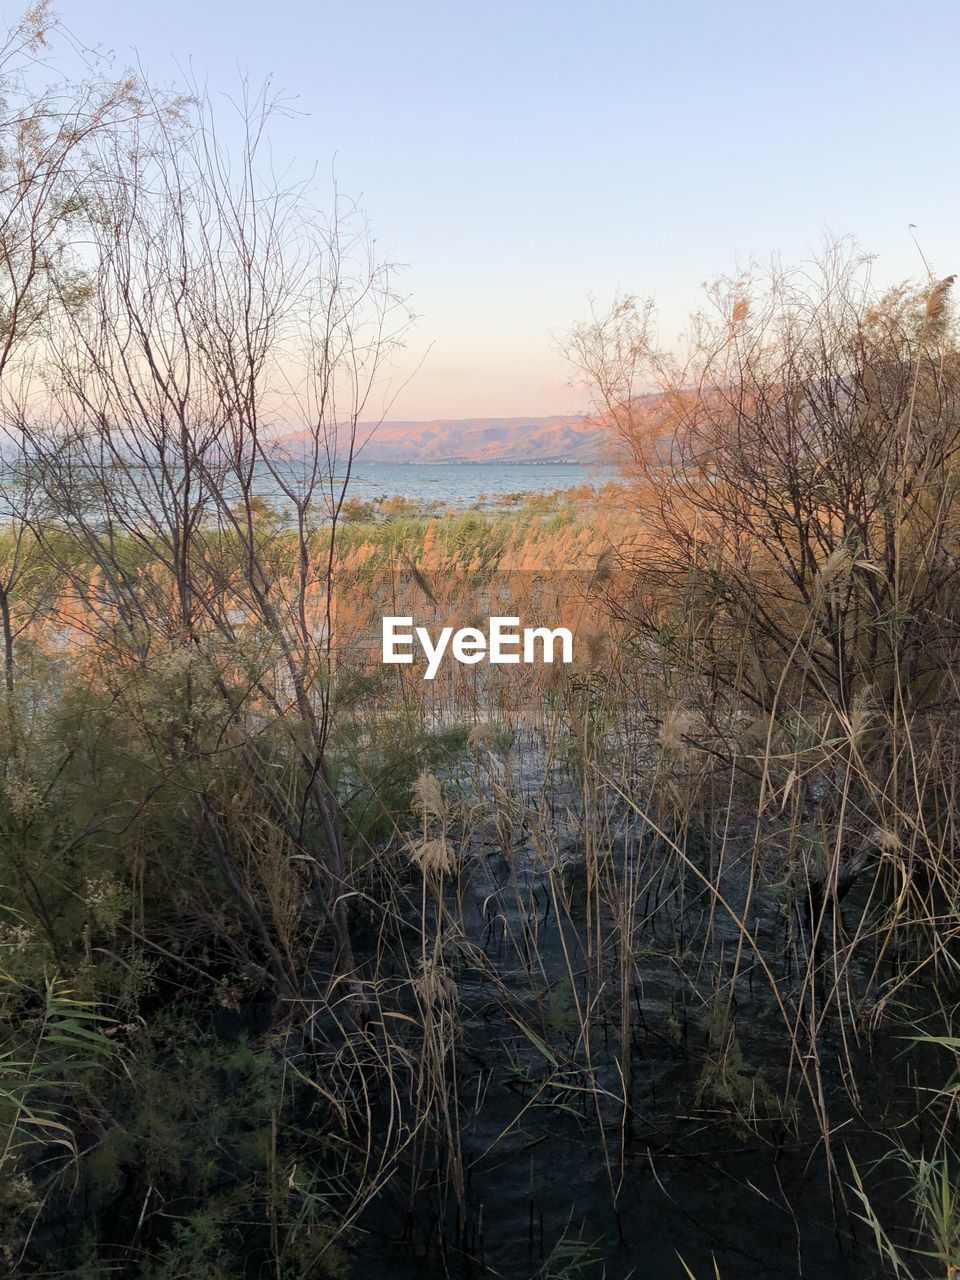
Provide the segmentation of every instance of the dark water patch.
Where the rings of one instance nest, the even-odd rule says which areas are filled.
[[[716,895],[613,798],[602,816],[603,847],[587,850],[575,786],[568,779],[552,797],[555,819],[549,852],[531,833],[538,820],[528,812],[505,849],[491,832],[467,846],[447,907],[464,935],[455,971],[460,1032],[455,1074],[464,1190],[460,1200],[450,1192],[451,1154],[440,1140],[420,1170],[420,1190],[413,1196],[382,1196],[360,1220],[368,1236],[352,1273],[358,1277],[424,1275],[531,1277],[537,1276],[684,1277],[680,1256],[696,1277],[754,1277],[865,1277],[877,1274],[867,1227],[856,1220],[848,1151],[860,1169],[870,1169],[890,1147],[889,1132],[914,1112],[916,1099],[905,1087],[904,1046],[828,1018],[819,1030],[817,1087],[831,1124],[835,1175],[830,1179],[821,1135],[811,1115],[770,978],[790,1008],[802,981],[788,914],[769,883],[754,884],[747,915],[748,943],[733,915],[747,909],[752,840],[735,841],[711,873],[730,910],[718,910]],[[632,961],[623,968],[615,913],[597,892],[598,876],[622,877],[626,869],[647,889],[637,897]],[[889,1223],[903,1223],[909,1213],[889,1185],[876,1194]],[[628,981],[629,1045],[623,1046],[623,972]],[[726,1032],[720,1006],[732,1009],[732,1039],[717,1043]],[[866,962],[852,966],[850,983],[866,985]],[[848,1094],[850,1065],[857,1075],[859,1111]],[[713,853],[706,843],[692,853],[708,867]],[[532,778],[540,761],[526,744]]]

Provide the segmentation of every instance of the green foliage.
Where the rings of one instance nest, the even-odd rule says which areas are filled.
[[[567,975],[549,988],[547,1000],[547,1025],[551,1031],[564,1036],[572,1034],[578,1024],[571,980]]]
[[[335,1166],[323,1132],[310,1122],[286,1083],[276,1054],[267,1047],[255,1047],[244,1035],[218,1036],[185,1013],[166,1012],[124,1031],[52,982],[36,1033],[31,1063],[3,1061],[0,1098],[16,1109],[20,1142],[69,1145],[71,1172],[57,1183],[47,1182],[43,1195],[52,1201],[80,1185],[91,1204],[108,1204],[129,1192],[144,1212],[102,1240],[96,1228],[77,1235],[60,1258],[62,1276],[106,1276],[123,1256],[153,1280],[207,1280],[213,1274],[228,1280],[249,1275],[249,1257],[267,1258],[273,1249],[283,1277],[337,1275],[343,1259],[334,1240],[343,1185],[329,1176]],[[45,1210],[40,1191],[9,1150],[1,1185],[8,1219],[0,1244],[12,1258],[27,1238],[32,1219]],[[67,1100],[84,1080],[103,1120],[95,1142],[84,1132],[83,1111],[75,1111],[71,1128]],[[27,1080],[17,1084],[16,1073],[27,1067]],[[122,1039],[122,1071],[117,1071]]]
[[[755,1068],[747,1062],[730,1018],[730,1012],[719,992],[715,990],[704,1014],[696,1020],[697,1027],[707,1035],[707,1051],[697,1089],[697,1106],[707,1104],[728,1116],[736,1129],[746,1137],[763,1121],[783,1117],[783,1107],[768,1081],[763,1067]]]
[[[534,1280],[585,1280],[588,1276],[601,1276],[605,1269],[603,1251],[593,1242],[585,1238],[582,1226],[576,1233],[569,1222],[566,1229],[553,1246],[547,1258],[535,1275]]]
[[[106,1070],[118,1055],[118,1042],[106,1033],[116,1031],[115,1020],[97,1010],[91,1001],[76,999],[63,981],[52,977],[44,983],[42,1010],[34,1017],[20,1017],[18,1043],[0,1051],[0,1134],[3,1138],[0,1171],[24,1147],[37,1142],[50,1142],[66,1149],[72,1157],[78,1154],[74,1130],[70,1122],[72,1096],[100,1071]],[[19,996],[29,1003],[30,994],[17,987],[16,993],[3,992],[3,1007],[12,1006]],[[0,979],[9,985],[9,977],[0,974]]]
[[[424,730],[417,721],[401,709],[392,709],[378,715],[371,729],[359,721],[342,724],[336,740],[334,761],[341,794],[348,835],[361,851],[396,830],[397,824],[412,814],[411,798],[413,782],[424,771],[441,774],[463,759],[467,749],[469,726],[455,725],[431,731]]]

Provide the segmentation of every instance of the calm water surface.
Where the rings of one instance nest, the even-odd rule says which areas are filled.
[[[464,508],[519,492],[547,493],[588,484],[598,487],[619,479],[618,469],[607,465],[470,463],[458,464],[428,463],[366,463],[361,460],[355,466],[351,484],[351,495],[361,500],[401,496],[425,503],[440,503],[446,506]]]

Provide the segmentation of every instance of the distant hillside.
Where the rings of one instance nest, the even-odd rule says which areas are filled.
[[[377,427],[359,455],[364,462],[527,462],[563,461],[589,463],[611,460],[612,433],[592,424],[585,417],[546,417],[487,418],[418,422],[386,422]],[[283,437],[281,443],[295,455],[298,436]],[[364,438],[373,430],[372,423],[360,429]]]

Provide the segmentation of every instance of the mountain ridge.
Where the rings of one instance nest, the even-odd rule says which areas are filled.
[[[433,462],[458,463],[481,462],[561,462],[594,463],[613,460],[611,433],[587,417],[575,415],[546,415],[504,418],[484,417],[461,419],[450,418],[427,420],[386,421],[380,424],[362,423],[358,426],[359,460],[371,462]],[[276,442],[295,456],[298,443],[306,438],[303,433],[288,433]]]

